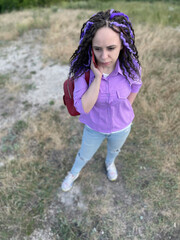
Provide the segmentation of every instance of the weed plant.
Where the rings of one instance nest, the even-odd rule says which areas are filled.
[[[1,74],[0,77],[0,89],[4,87],[7,83],[9,80],[9,76],[6,74],[7,75]]]

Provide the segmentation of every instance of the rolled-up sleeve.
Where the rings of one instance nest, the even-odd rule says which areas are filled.
[[[74,80],[74,84],[75,84],[73,95],[74,99],[74,105],[77,111],[81,114],[85,114],[85,112],[82,105],[82,97],[87,90],[88,88],[88,86],[85,79],[85,74],[82,75],[82,76]]]
[[[134,93],[138,93],[142,85],[141,74],[141,66],[139,70],[139,75],[135,74],[135,78],[134,79],[131,83],[131,92]]]
[[[141,83],[137,82],[138,83],[133,83],[131,86],[131,92],[134,93],[138,93],[142,85],[142,81]]]

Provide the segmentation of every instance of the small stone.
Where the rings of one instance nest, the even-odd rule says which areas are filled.
[[[3,167],[4,165],[4,163],[2,162],[0,162],[0,167]]]

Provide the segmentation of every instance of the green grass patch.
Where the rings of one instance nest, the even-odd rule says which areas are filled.
[[[57,179],[58,170],[50,168],[47,163],[43,163],[39,160],[32,163],[27,163],[22,165],[18,165],[18,160],[17,160],[7,166],[3,170],[3,176],[10,175],[13,179],[13,184],[9,185],[7,189],[1,192],[1,211],[2,215],[1,222],[3,226],[1,234],[9,233],[7,235],[9,240],[14,234],[21,232],[22,236],[31,234],[38,224],[39,228],[41,225],[41,220],[43,216],[45,208],[48,206],[48,202],[50,197],[53,193],[55,188],[57,188],[57,183],[52,181],[55,175]],[[6,207],[10,207],[10,212],[7,211]],[[10,231],[8,225],[12,226]]]
[[[42,9],[35,9],[34,11],[33,9],[32,20],[26,23],[18,23],[16,27],[17,29],[18,35],[21,36],[26,32],[33,29],[42,29],[50,27],[50,17],[48,12],[44,12],[44,10]]]
[[[23,87],[24,87],[24,91],[27,92],[31,90],[35,90],[36,89],[36,85],[33,83],[29,84],[24,84]]]
[[[54,99],[53,101],[52,99],[49,103],[50,106],[54,105],[55,103]]]
[[[3,88],[9,80],[9,75],[7,74],[0,74],[0,88]]]
[[[23,101],[22,103],[24,106],[24,110],[28,110],[28,109],[32,108],[32,103],[30,103],[27,101]]]
[[[18,152],[19,148],[18,140],[19,136],[28,126],[26,122],[22,120],[18,120],[20,121],[15,122],[12,128],[9,130],[7,135],[1,138],[1,144],[0,148],[2,153],[5,154],[13,154]]]
[[[152,24],[159,24],[165,26],[169,25],[175,27],[179,26],[180,18],[179,13],[180,9],[180,5],[176,2],[172,2],[152,1],[117,1],[97,1],[91,0],[93,1],[79,1],[63,2],[62,7],[73,9],[93,9],[97,11],[111,9],[116,9],[127,14],[133,22],[143,24],[141,23]]]

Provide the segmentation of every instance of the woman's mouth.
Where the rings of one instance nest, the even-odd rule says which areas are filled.
[[[110,65],[110,62],[104,62],[106,63],[101,63],[102,66],[106,66]]]

